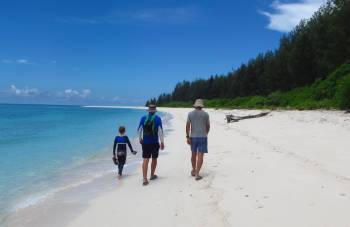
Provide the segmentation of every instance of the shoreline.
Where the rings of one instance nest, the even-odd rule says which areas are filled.
[[[120,187],[120,183],[117,179],[117,169],[112,163],[110,156],[106,152],[98,153],[97,158],[89,159],[77,165],[67,169],[60,173],[56,180],[50,183],[49,187],[45,190],[41,191],[36,194],[29,194],[25,197],[17,202],[13,208],[6,213],[0,225],[12,227],[21,226],[63,226],[73,220],[75,216],[70,214],[75,213],[79,213],[87,207],[88,201],[99,196],[108,191],[110,191],[115,187]],[[141,162],[140,153],[135,157],[129,154],[127,162],[124,168],[126,178],[136,170]],[[85,172],[86,176],[80,178]],[[41,217],[44,212],[46,217]]]
[[[112,173],[103,176],[49,201],[46,205],[51,206],[49,211],[45,210],[45,206],[28,208],[26,213],[19,214],[22,218],[42,214],[40,218],[30,223],[23,222],[13,226],[67,226],[71,227],[110,226],[118,219],[118,225],[129,226],[192,226],[270,226],[350,226],[350,221],[346,212],[350,207],[350,169],[348,165],[350,154],[346,149],[350,144],[348,137],[350,133],[350,116],[340,111],[272,111],[268,117],[245,120],[236,123],[226,124],[225,113],[234,113],[240,115],[253,114],[261,110],[221,110],[207,109],[210,115],[212,128],[209,137],[209,152],[206,156],[202,170],[203,180],[197,182],[190,176],[189,147],[185,144],[184,131],[187,114],[191,109],[187,108],[159,108],[159,112],[165,113],[165,150],[161,151],[157,169],[158,179],[143,188],[140,160],[136,162],[126,171],[127,175],[119,182]],[[148,219],[157,212],[157,219]],[[335,211],[329,215],[329,210]]]
[[[137,109],[144,110],[148,109],[146,107],[136,106],[94,106],[86,105],[88,106],[83,106],[81,107],[88,108],[100,108],[115,109]]]
[[[71,213],[78,213],[84,210],[87,206],[87,202],[116,187],[120,187],[121,182],[118,181],[116,176],[117,167],[112,164],[109,153],[109,146],[107,146],[93,156],[66,167],[54,178],[58,178],[50,183],[49,187],[44,190],[37,193],[31,193],[18,200],[11,209],[6,212],[0,221],[0,226],[9,226],[13,227],[18,226],[63,226],[74,219],[75,215],[72,216]],[[127,162],[124,170],[126,178],[134,172],[139,167],[142,160],[141,156],[142,152],[138,140],[137,135],[133,135],[131,139],[134,148],[139,153],[135,156],[128,154]],[[171,116],[162,112],[165,126],[169,123]],[[46,215],[44,219],[40,216],[44,211]],[[57,210],[63,213],[57,216]],[[99,174],[97,175],[94,173],[96,170]],[[81,178],[78,176],[88,175]]]

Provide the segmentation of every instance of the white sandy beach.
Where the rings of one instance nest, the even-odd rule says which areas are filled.
[[[185,126],[188,109],[171,109],[163,108],[161,110],[172,114],[171,127],[165,139],[166,147],[160,156],[157,172],[159,179],[152,181],[147,187],[142,186],[142,177],[140,168],[123,179],[115,189],[90,201],[88,207],[72,220],[69,227],[86,227],[90,226],[109,227],[115,226],[134,227],[141,226],[158,227],[179,226],[183,227],[260,226],[296,227],[307,226],[350,226],[350,115],[339,111],[273,111],[268,117],[244,120],[236,123],[226,124],[225,113],[235,113],[241,115],[258,112],[259,111],[243,111],[207,110],[210,114],[212,129],[209,136],[209,151],[202,170],[203,180],[197,182],[190,175],[190,151],[185,142]]]

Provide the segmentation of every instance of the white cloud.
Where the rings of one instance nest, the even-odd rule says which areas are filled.
[[[25,97],[34,96],[38,95],[40,93],[38,89],[34,88],[30,88],[27,86],[22,89],[18,88],[14,85],[10,85],[10,93],[17,96],[21,96]]]
[[[91,94],[91,90],[89,89],[84,89],[81,93],[81,97],[85,98],[86,97],[90,95]]]
[[[140,105],[144,104],[145,100],[137,97],[132,97],[108,96],[110,97],[92,95],[92,91],[89,89],[85,89],[79,90],[70,88],[59,91],[51,91],[39,90],[39,89],[26,86],[22,88],[20,88],[15,85],[10,85],[8,89],[0,90],[0,99],[6,99],[11,100],[16,102],[21,101],[43,103],[69,103],[74,104],[91,103],[107,105],[107,104]]]
[[[60,92],[40,91],[36,88],[33,88],[26,86],[23,88],[19,88],[15,85],[10,85],[9,89],[2,92],[5,96],[7,93],[7,95],[19,97],[30,97],[51,98],[67,98],[67,99],[71,98],[75,98],[84,99],[90,96],[92,92],[91,91],[90,89],[84,89],[80,91],[79,90],[69,89],[64,89],[66,90]]]
[[[25,59],[19,59],[15,60],[7,59],[2,59],[1,62],[5,64],[10,64],[14,63],[19,64],[32,64],[29,60]]]
[[[79,96],[79,92],[75,90],[71,89],[66,89],[64,92],[64,96],[67,97],[72,97]]]
[[[309,19],[327,0],[300,0],[302,1],[291,3],[282,3],[279,1],[274,1],[271,6],[275,12],[273,13],[263,11],[259,12],[269,18],[269,23],[267,27],[269,29],[278,31],[283,32],[288,32],[292,30],[302,19]]]
[[[128,17],[132,20],[138,21],[153,22],[180,23],[182,23],[194,18],[196,14],[195,8],[193,7],[184,7],[182,8],[167,8],[151,9],[141,10],[129,13]]]
[[[66,89],[62,92],[59,92],[58,95],[59,97],[72,98],[84,98],[88,97],[91,93],[91,90],[89,89],[84,89],[81,91],[76,90],[72,89]]]
[[[136,98],[126,97],[114,96],[116,97],[111,98],[110,101],[115,104],[126,105],[131,104],[135,105],[133,104],[140,104],[140,105],[145,103],[145,100],[140,98]]]
[[[17,62],[15,63],[20,64],[29,64],[29,61],[26,59],[19,59],[15,61]]]
[[[102,19],[104,18],[93,19],[85,18],[72,17],[70,18],[58,18],[57,17],[56,22],[62,23],[73,24],[100,24],[106,22]]]
[[[13,61],[8,59],[2,59],[2,63],[6,64],[10,64],[14,62]]]
[[[117,102],[121,100],[121,97],[117,96],[116,96],[113,98],[112,99],[113,102]]]
[[[132,10],[133,11],[117,10],[107,15],[101,17],[83,18],[74,17],[70,18],[59,18],[55,21],[62,23],[77,24],[99,25],[97,24],[113,24],[136,23],[142,22],[151,23],[174,24],[180,24],[188,22],[194,20],[198,15],[198,10],[193,6],[187,6],[183,7],[163,8],[151,8]]]

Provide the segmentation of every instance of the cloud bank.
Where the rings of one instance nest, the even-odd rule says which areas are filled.
[[[311,18],[314,13],[324,4],[328,1],[325,0],[300,0],[302,1],[291,3],[283,3],[279,1],[274,1],[271,6],[274,12],[259,11],[269,19],[269,23],[267,27],[269,29],[281,32],[289,32],[303,19],[307,19]]]
[[[26,86],[21,88],[13,84],[4,90],[0,90],[0,102],[9,103],[22,103],[45,104],[63,104],[84,105],[88,104],[99,105],[142,105],[146,102],[145,98],[131,97],[122,97],[118,96],[106,97],[100,97],[92,94],[93,92],[89,89],[81,89],[81,90],[69,88],[63,90],[57,91],[44,91],[37,88]]]
[[[74,98],[79,98],[84,99],[90,96],[92,92],[90,89],[85,89],[81,90],[81,91],[69,88],[70,89],[65,89],[64,91],[54,92],[50,92],[40,91],[39,89],[26,86],[22,88],[19,88],[15,85],[10,85],[9,89],[6,91],[2,92],[2,94],[7,94],[8,96],[23,97],[39,97],[44,98],[42,97],[53,98],[63,98],[67,99]]]
[[[72,98],[86,98],[91,94],[91,90],[89,89],[84,89],[81,91],[76,90],[72,89],[66,89],[62,92],[59,92],[58,95],[59,97]]]
[[[25,59],[19,59],[15,60],[7,59],[3,59],[0,61],[4,64],[14,64],[12,63],[17,64],[31,64],[31,62],[29,60]]]
[[[89,25],[108,24],[115,24],[138,23],[148,23],[171,24],[182,24],[191,21],[197,17],[198,13],[196,8],[192,6],[186,7],[162,8],[154,8],[142,9],[130,11],[122,11],[118,10],[114,11],[108,15],[100,17],[84,18],[77,17],[65,18],[61,18],[57,19],[57,22],[73,24],[85,24]]]
[[[21,89],[16,87],[15,85],[10,85],[10,88],[9,93],[15,95],[15,96],[19,96],[26,97],[35,96],[39,94],[39,90],[35,88],[30,88],[27,86]]]
[[[17,62],[17,64],[29,64],[29,61],[26,59],[19,59],[15,62]]]

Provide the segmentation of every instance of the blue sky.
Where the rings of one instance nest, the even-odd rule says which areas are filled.
[[[142,105],[146,100],[163,92],[170,92],[178,81],[206,78],[211,75],[227,73],[258,54],[277,47],[281,36],[292,29],[302,18],[309,18],[325,0],[296,0],[284,1],[262,0],[240,1],[186,0],[135,0],[131,1],[103,0],[97,1],[69,0],[24,1],[0,1],[0,27],[1,31],[0,54],[0,102],[11,103],[93,104],[100,105]]]

